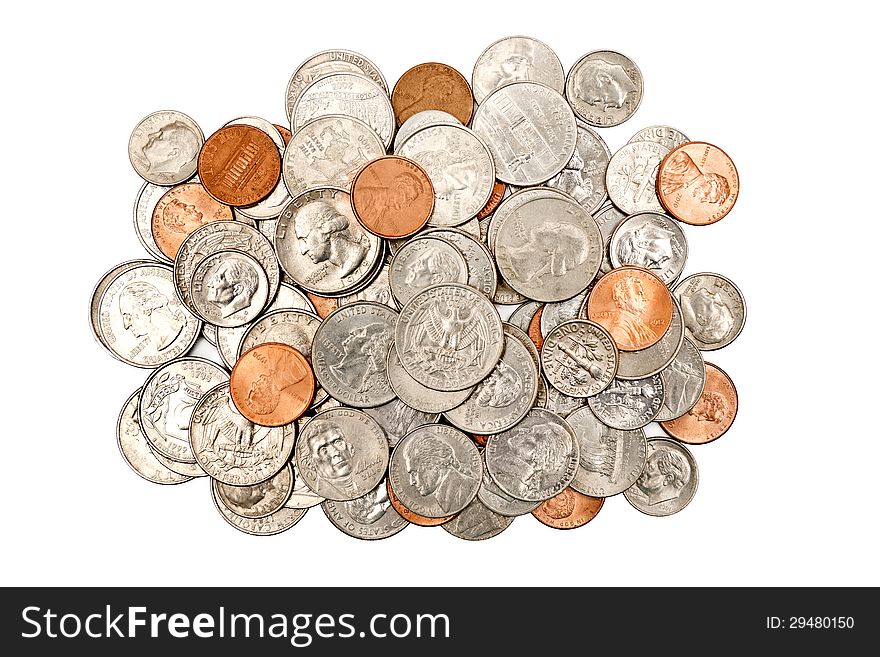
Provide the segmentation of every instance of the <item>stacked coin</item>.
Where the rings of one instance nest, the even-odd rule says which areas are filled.
[[[598,514],[606,498],[620,494],[645,515],[664,516],[684,509],[696,492],[699,471],[688,446],[712,442],[729,430],[737,410],[737,392],[726,373],[701,355],[730,344],[744,328],[745,304],[735,283],[716,273],[696,273],[681,279],[689,251],[683,225],[711,225],[729,214],[739,193],[738,171],[723,150],[665,125],[644,128],[613,154],[598,131],[627,121],[640,105],[644,81],[634,61],[615,51],[590,51],[565,74],[559,58],[545,43],[520,35],[495,41],[478,57],[470,80],[442,62],[421,63],[405,72],[391,91],[378,68],[360,54],[339,49],[315,54],[294,71],[285,94],[289,128],[251,115],[229,121],[206,139],[196,122],[179,111],[157,111],[139,122],[128,141],[131,164],[145,182],[135,201],[135,232],[152,258],[120,263],[101,278],[90,299],[93,335],[118,360],[153,371],[125,403],[118,421],[118,447],[135,472],[154,483],[173,484],[207,476],[216,508],[230,525],[254,535],[274,534],[289,529],[314,505],[343,533],[363,539],[384,539],[411,525],[440,526],[459,539],[493,538],[523,514],[559,530],[581,527]],[[217,349],[216,360],[187,355],[201,337]],[[648,437],[644,429],[656,420],[668,437]]]

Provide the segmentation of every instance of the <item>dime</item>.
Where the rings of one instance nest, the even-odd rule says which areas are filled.
[[[498,40],[485,49],[478,58],[475,64],[472,76],[474,99],[478,105],[492,92],[508,84],[515,82],[537,82],[547,85],[560,93],[564,92],[565,78],[562,64],[554,51],[544,43],[534,38],[523,36],[513,36]]]
[[[189,293],[194,307],[200,317],[214,325],[228,327],[242,326],[252,321],[264,310],[269,298],[269,284],[267,275],[257,260],[246,253],[236,250],[226,250],[213,253],[202,260],[193,272],[189,287]]]
[[[364,540],[376,540],[386,538],[398,533],[407,527],[409,523],[392,505],[388,493],[386,482],[382,481],[371,491],[362,496],[350,501],[340,501],[327,500],[322,503],[322,509],[330,522],[347,535]]]
[[[400,77],[391,94],[391,101],[398,126],[402,124],[409,118],[419,112],[431,109],[444,111],[456,117],[464,125],[470,121],[473,111],[474,99],[468,82],[456,69],[441,63],[429,62],[412,67]]]
[[[698,484],[698,470],[696,462],[688,449],[679,443],[664,438],[653,438],[648,441],[646,465],[643,473],[634,485],[625,491],[624,495],[630,504],[643,513],[653,516],[667,516],[682,510],[694,497]]]
[[[410,523],[419,526],[431,527],[441,525],[450,520],[455,516],[449,516],[438,518],[430,518],[417,514],[403,506],[395,494],[391,486],[390,479],[386,479],[386,487],[389,500],[396,511],[406,520]]]
[[[204,141],[204,136],[198,124],[187,115],[177,111],[166,110],[152,113],[139,122],[130,136],[128,148],[129,159],[136,172],[148,182],[161,185],[172,185],[180,183],[196,174],[197,160]]]
[[[547,185],[568,194],[584,207],[589,213],[597,211],[607,197],[605,178],[611,154],[605,142],[595,131],[584,125],[578,123],[576,145],[573,154],[561,172],[548,181]]]
[[[476,216],[478,221],[489,217],[497,208],[508,192],[508,186],[503,182],[496,180],[494,183],[489,199]]]
[[[707,362],[705,384],[702,392],[693,408],[677,419],[660,422],[661,429],[677,440],[690,444],[704,444],[715,440],[723,435],[731,426],[736,416],[738,408],[738,397],[736,389],[730,377],[719,367]]]
[[[652,212],[644,212],[630,216],[617,227],[610,242],[610,260],[614,267],[629,265],[641,267],[652,272],[666,284],[671,285],[679,276],[684,268],[688,253],[688,246],[686,238],[678,223],[664,215]]]
[[[258,426],[242,416],[231,400],[229,383],[224,383],[206,392],[193,411],[189,429],[189,438],[196,461],[201,468],[215,480],[231,486],[251,486],[267,480],[281,471],[291,456],[296,435],[296,424],[275,428]]]
[[[409,406],[426,413],[439,413],[460,405],[472,393],[473,387],[458,391],[438,391],[423,385],[411,377],[402,365],[396,348],[392,346],[389,350],[386,363],[388,380],[396,395]]]
[[[403,305],[428,286],[444,283],[459,283],[463,284],[468,282],[468,269],[464,256],[453,244],[437,236],[415,238],[407,242],[394,256],[390,264],[389,278],[392,294],[399,305]]]
[[[462,123],[455,117],[447,112],[440,110],[424,110],[414,114],[399,127],[393,141],[393,152],[397,153],[398,149],[407,139],[420,130],[433,125],[462,125]]]
[[[415,429],[404,437],[393,451],[389,467],[391,486],[404,506],[421,515],[433,518],[440,518],[459,513],[475,498],[480,485],[483,469],[480,453],[472,441],[463,433],[454,428],[438,424],[430,424]]]
[[[661,213],[665,210],[658,200],[656,184],[659,165],[669,151],[666,147],[654,142],[632,142],[624,146],[613,155],[609,163],[606,174],[606,188],[611,201],[628,215],[643,212],[654,212]]]
[[[672,319],[673,303],[670,292],[660,279],[644,269],[628,266],[613,270],[604,276],[595,285],[587,302],[587,315],[589,319],[604,327],[612,336],[618,348],[624,351],[635,351],[647,348],[660,340],[669,328]]]
[[[690,340],[684,340],[677,354],[670,364],[660,371],[664,387],[664,398],[660,412],[656,418],[658,422],[668,421],[681,417],[694,408],[703,391],[707,375],[706,367],[701,354]]]
[[[659,373],[648,377],[630,380],[615,379],[609,387],[597,395],[588,399],[589,407],[600,421],[612,428],[627,430],[634,430],[645,426],[655,419],[662,405],[663,399],[663,383]]]
[[[458,228],[430,228],[422,233],[423,237],[434,236],[449,242],[461,252],[465,259],[467,272],[467,285],[481,292],[489,298],[495,294],[497,283],[497,271],[491,254],[482,242]]]
[[[387,306],[394,310],[398,310],[398,306],[394,299],[391,289],[389,277],[390,265],[380,267],[377,277],[370,284],[354,293],[341,297],[338,301],[339,306],[365,301],[379,303]]]
[[[717,222],[727,215],[733,207],[739,195],[739,178],[735,165],[728,155],[718,147],[704,142],[688,142],[677,147],[667,155],[660,165],[656,181],[656,189],[663,207],[677,219],[692,225],[707,225]]]
[[[658,373],[671,363],[673,359],[680,349],[684,338],[684,323],[678,303],[673,296],[673,312],[669,327],[661,339],[648,348],[636,351],[620,351],[616,378],[629,379],[643,378]]]
[[[578,318],[580,309],[585,305],[589,291],[592,287],[592,283],[586,290],[568,300],[546,304],[543,309],[540,318],[540,333],[545,338],[552,330],[564,322]]]
[[[650,126],[639,131],[630,139],[628,143],[639,141],[650,141],[658,143],[670,149],[673,149],[691,140],[688,137],[678,130],[669,126]]]
[[[212,486],[213,499],[216,507],[226,522],[235,528],[245,533],[257,536],[265,536],[277,534],[289,529],[297,523],[305,514],[306,510],[283,507],[274,513],[261,518],[249,518],[236,514],[217,498],[216,488]]]
[[[344,407],[340,407],[321,412],[306,423],[296,444],[296,467],[308,487],[326,499],[340,501],[353,500],[373,490],[383,480],[389,461],[388,441],[378,423],[362,411]]]
[[[519,82],[504,86],[490,94],[479,106],[474,115],[473,129],[487,144],[492,154],[498,179],[509,184],[522,186],[540,184],[552,178],[564,168],[574,154],[577,138],[576,122],[571,108],[559,92],[547,86],[532,82]]]
[[[539,501],[549,499],[568,486],[577,471],[579,456],[578,443],[573,430],[562,417],[545,409],[533,408],[517,426],[502,433],[490,437],[485,452],[487,470],[499,487],[511,496],[524,501]]]
[[[244,416],[256,424],[266,427],[275,427],[288,424],[299,418],[312,402],[315,390],[315,379],[308,361],[300,352],[288,345],[277,343],[263,343],[242,354],[232,371],[230,378],[231,397],[235,405]]]
[[[523,331],[527,333],[530,325],[535,315],[544,306],[540,302],[532,301],[527,301],[516,308],[511,314],[508,320],[509,323],[519,328]],[[538,324],[540,327],[540,318]]]
[[[290,200],[290,196],[280,176],[269,195],[259,202],[250,206],[237,208],[238,212],[248,218],[260,220],[277,217]],[[269,136],[277,148],[281,159],[285,150],[286,142],[281,133],[275,125],[259,117],[241,117],[229,122],[225,125],[249,125],[257,128]]]
[[[680,304],[687,336],[701,351],[709,351],[719,349],[731,343],[742,331],[746,318],[746,307],[742,294],[736,285],[725,277],[718,274],[704,272],[692,275],[681,281],[674,289],[674,295]]]
[[[579,468],[569,487],[583,494],[603,498],[621,493],[633,485],[644,469],[646,454],[646,439],[644,431],[640,428],[635,430],[622,430],[609,427],[598,420],[590,408],[584,407],[568,415],[566,419],[576,434],[579,443],[580,453]]]
[[[392,239],[406,237],[415,233],[423,227],[431,215],[434,205],[434,191],[427,173],[417,163],[400,156],[386,156],[374,160],[365,165],[356,176],[352,185],[352,205],[357,218],[365,229],[377,236]]]
[[[139,191],[135,201],[133,214],[135,231],[139,240],[149,254],[159,261],[166,261],[170,259],[161,251],[156,243],[152,233],[152,221],[154,209],[163,195],[168,191],[168,187],[145,182]]]
[[[393,449],[406,434],[419,426],[436,423],[439,418],[439,413],[428,413],[412,408],[399,399],[395,398],[388,403],[363,410],[381,426],[389,443],[389,447]]]
[[[614,230],[626,219],[627,215],[610,202],[603,206],[593,215],[599,227],[603,242],[603,257],[600,267],[599,273],[603,275],[609,272],[613,267],[610,258],[609,250],[610,242]]]
[[[258,484],[242,486],[232,486],[213,479],[212,483],[216,498],[219,502],[237,515],[252,519],[265,517],[280,510],[288,499],[292,490],[293,477],[291,468],[288,464],[276,474],[270,478]]]
[[[305,509],[315,506],[324,502],[325,498],[318,495],[308,487],[303,479],[299,474],[296,465],[295,459],[290,461],[294,477],[293,489],[290,497],[285,504],[286,508]],[[301,418],[299,422],[303,422],[305,418]]]
[[[465,509],[451,520],[443,524],[442,528],[455,537],[466,540],[485,540],[496,536],[506,529],[514,521],[514,517],[503,516],[494,512],[487,507],[479,499],[474,499]]]
[[[593,519],[601,509],[604,503],[604,499],[585,495],[569,487],[564,490],[554,497],[541,503],[532,513],[534,517],[546,526],[556,529],[573,529],[583,526]]]
[[[173,260],[183,240],[197,228],[212,221],[232,221],[233,217],[231,208],[217,201],[207,193],[201,183],[186,183],[167,190],[157,203],[152,213],[151,232],[154,242],[167,258]]]
[[[580,319],[575,319],[564,322],[552,330],[545,338],[541,350],[541,363],[548,383],[561,392],[569,396],[586,398],[597,394],[606,388],[613,380],[618,366],[618,351],[610,334],[601,326],[593,322]]]
[[[618,125],[629,119],[635,112],[639,105],[643,94],[643,79],[640,71],[633,61],[619,52],[604,50],[589,52],[576,62],[569,72],[565,87],[565,95],[578,117],[590,125],[598,127],[609,127]]]
[[[403,367],[412,378],[426,386],[441,391],[460,390],[474,386],[491,373],[501,356],[504,344],[501,319],[491,302],[474,289],[458,284],[443,284],[429,287],[415,295],[400,311],[395,332],[395,345]]]
[[[511,497],[497,485],[489,474],[484,462],[483,478],[477,496],[480,502],[492,511],[503,516],[508,516],[512,517],[526,514],[531,512],[540,505],[541,501],[527,502]],[[483,444],[488,441],[487,438]]]
[[[208,193],[222,203],[234,206],[252,205],[267,197],[275,187],[280,177],[280,157],[277,146],[265,132],[250,125],[232,125],[221,128],[207,139],[199,155],[198,162],[199,178]]]

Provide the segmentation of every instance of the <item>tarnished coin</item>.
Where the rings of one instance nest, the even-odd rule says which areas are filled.
[[[693,498],[696,492],[699,478],[697,464],[689,450],[682,445],[671,440],[660,438],[651,438],[647,444],[647,456],[645,470],[634,485],[625,491],[624,495],[630,504],[643,513],[653,516],[668,516],[682,510]]]
[[[670,149],[673,149],[691,140],[680,131],[672,127],[668,126],[657,125],[648,127],[643,129],[638,132],[630,139],[628,143],[639,141],[649,141],[658,143]]]
[[[386,489],[389,500],[396,511],[405,519],[410,523],[419,526],[429,527],[438,526],[452,519],[455,516],[449,516],[438,518],[429,518],[415,513],[404,506],[397,497],[391,486],[390,479],[386,479]]]
[[[91,328],[96,341],[118,360],[118,357],[107,346],[102,340],[100,332],[101,314],[101,299],[104,292],[111,283],[121,274],[140,265],[149,264],[156,264],[149,260],[139,259],[124,262],[116,266],[104,274],[99,280],[94,288],[90,298],[89,311],[89,319]]]
[[[736,285],[724,276],[712,273],[700,273],[691,275],[677,284],[673,292],[681,307],[687,337],[702,351],[709,351],[719,349],[731,343],[742,331],[746,318],[746,307],[742,294]]]
[[[411,377],[422,384],[439,391],[453,391],[472,387],[490,374],[500,358],[504,345],[501,319],[491,302],[473,288],[458,284],[444,284],[429,287],[416,295],[400,310],[395,333],[395,345],[403,367]]]
[[[664,386],[664,398],[660,412],[656,418],[659,422],[672,420],[683,416],[695,406],[701,395],[705,384],[707,374],[705,364],[699,351],[690,340],[685,339],[675,357],[669,365],[660,371]]]
[[[172,270],[164,264],[146,262],[125,267],[102,289],[106,275],[93,293],[101,295],[96,304],[94,295],[92,301],[92,318],[98,308],[97,339],[118,359],[135,367],[153,368],[164,364],[187,353],[194,345],[200,334],[202,323],[180,303],[175,293]]]
[[[216,326],[235,327],[247,324],[256,318],[266,306],[269,298],[269,284],[267,275],[257,260],[242,251],[226,250],[213,253],[196,266],[189,284],[189,292],[194,308],[204,320]]]
[[[594,218],[598,224],[603,241],[603,257],[600,267],[600,276],[608,273],[613,267],[610,258],[609,248],[611,239],[613,232],[627,217],[626,213],[619,210],[616,206],[609,202],[601,207],[597,212],[593,214]]]
[[[154,209],[163,195],[168,191],[168,187],[145,182],[137,194],[133,210],[133,219],[136,235],[147,252],[159,261],[168,261],[169,259],[159,248],[152,233],[152,222]]]
[[[544,340],[541,350],[541,363],[548,383],[561,392],[572,397],[589,397],[597,394],[606,388],[613,380],[618,366],[618,350],[610,334],[601,326],[591,321],[580,319],[574,319],[562,323],[551,331]]]
[[[261,220],[277,217],[290,200],[290,196],[280,176],[269,195],[257,203],[246,207],[237,207],[237,212],[250,219]],[[286,141],[277,127],[268,121],[259,117],[248,116],[236,118],[224,125],[249,125],[257,128],[269,136],[272,140],[279,152],[279,160],[283,157]]]
[[[678,302],[673,298],[673,311],[669,327],[661,339],[651,346],[637,351],[620,351],[616,377],[624,379],[638,379],[658,373],[670,364],[682,345],[684,338],[684,324]]]
[[[580,453],[579,468],[570,485],[576,491],[595,497],[608,497],[621,493],[633,485],[644,469],[646,454],[646,438],[643,429],[622,430],[609,427],[598,420],[590,408],[584,407],[567,416],[566,420],[575,432],[579,443]]]
[[[457,226],[477,215],[489,200],[495,184],[495,166],[489,149],[479,136],[466,127],[446,124],[430,126],[415,133],[399,147],[397,154],[415,161],[427,172],[432,184],[434,195],[434,208],[427,224],[434,226]]]
[[[164,256],[171,260],[175,258],[178,250],[184,239],[195,230],[205,224],[214,221],[230,221],[234,219],[231,207],[217,201],[205,191],[204,187],[199,183],[189,182],[167,190],[154,207],[151,217],[151,232],[153,240]]]
[[[417,294],[428,287],[443,283],[459,283],[464,284],[468,282],[468,270],[466,261],[462,253],[450,242],[437,236],[419,237],[408,241],[394,256],[390,264],[389,278],[392,294],[399,305],[404,305]]]
[[[174,185],[185,181],[195,175],[200,150],[205,140],[201,129],[193,119],[179,111],[165,110],[153,113],[141,120],[133,131],[129,139],[128,152],[131,163],[137,173],[148,182],[161,185]]]
[[[370,232],[383,238],[396,239],[406,237],[415,233],[423,227],[431,215],[434,207],[434,194],[431,181],[424,169],[415,162],[401,156],[388,156],[375,159],[365,165],[356,176],[352,186],[351,200],[355,214],[362,226]]]
[[[398,533],[407,527],[409,523],[392,505],[388,495],[386,482],[384,479],[376,488],[362,496],[348,501],[340,501],[328,500],[322,503],[322,509],[330,522],[347,535],[364,540],[377,540],[386,538]]]
[[[474,499],[464,510],[449,521],[440,526],[448,532],[458,538],[471,541],[484,540],[495,537],[511,525],[515,517],[504,516],[494,512],[478,499]]]
[[[306,509],[296,509],[285,507],[267,516],[260,518],[250,518],[238,515],[228,508],[225,503],[219,500],[215,487],[212,486],[212,492],[215,505],[225,521],[233,527],[247,534],[258,536],[265,536],[278,534],[291,528],[305,515]]]
[[[640,71],[633,61],[619,52],[604,50],[598,50],[587,54],[577,61],[571,69],[566,80],[565,95],[578,117],[590,125],[598,127],[609,127],[618,125],[629,119],[635,112],[639,105],[643,94],[643,79]]]
[[[513,517],[532,512],[542,502],[538,501],[525,501],[519,500],[509,495],[498,486],[489,474],[484,462],[483,478],[477,496],[480,502],[492,511],[501,515]],[[488,443],[488,437],[483,437]]]
[[[650,212],[631,215],[617,227],[611,239],[609,251],[611,262],[615,268],[627,265],[637,266],[649,270],[667,285],[671,285],[680,275],[684,268],[688,253],[688,246],[686,238],[678,223],[665,215]]]
[[[324,319],[339,307],[339,300],[331,297],[325,297],[310,293],[306,293],[307,299],[314,305],[316,314],[321,318]]]
[[[474,99],[478,105],[492,92],[510,83],[531,81],[545,84],[560,93],[564,92],[565,78],[562,65],[556,53],[542,41],[526,36],[512,36],[498,40],[485,49],[477,59],[473,71],[472,78]]]
[[[280,179],[280,155],[277,146],[264,131],[249,125],[233,125],[222,127],[205,141],[198,159],[198,172],[202,184],[209,194],[222,203],[233,206],[245,206],[254,204],[269,196]]]
[[[306,191],[329,186],[349,190],[357,173],[367,162],[385,155],[385,147],[376,132],[363,121],[344,115],[328,115],[313,120],[305,124],[294,134],[284,151],[282,159],[282,175],[284,184],[293,199]]]
[[[229,485],[213,479],[212,483],[216,497],[220,503],[239,516],[252,519],[265,517],[280,510],[288,499],[292,490],[293,478],[291,466],[287,463],[279,472],[263,482],[252,485],[236,486]]]
[[[592,287],[592,285],[584,291],[567,300],[545,304],[541,313],[539,326],[541,335],[545,337],[555,328],[564,322],[578,318],[580,309],[586,304],[588,294]]]
[[[326,499],[340,501],[354,500],[373,490],[383,480],[389,461],[388,441],[378,423],[362,411],[344,407],[323,411],[308,421],[302,430],[296,446],[296,467],[308,487]]]
[[[148,481],[159,484],[176,484],[189,481],[192,477],[179,474],[164,466],[155,456],[140,426],[138,408],[138,400],[140,393],[139,388],[126,401],[120,413],[117,424],[117,442],[122,456],[135,473]]]
[[[532,82],[519,82],[504,86],[487,96],[474,114],[473,129],[487,144],[492,154],[498,179],[509,184],[523,186],[540,184],[552,178],[561,171],[570,160],[575,149],[577,138],[575,117],[570,106],[559,92],[545,85]]]
[[[533,516],[543,524],[555,529],[572,529],[580,527],[586,524],[596,516],[604,504],[604,499],[583,494],[569,487],[565,489],[557,495],[543,502],[532,512]]]
[[[662,405],[663,397],[663,383],[659,373],[647,378],[629,380],[615,379],[608,388],[588,400],[589,407],[600,421],[613,428],[625,430],[634,430],[645,426],[655,419]]]
[[[579,458],[578,442],[573,430],[562,417],[545,409],[533,408],[517,426],[502,433],[490,437],[485,449],[485,455],[487,468],[494,481],[509,495],[525,501],[537,501],[549,499],[568,486],[577,471]]]
[[[491,299],[495,293],[497,285],[497,271],[491,254],[482,242],[458,228],[430,228],[421,234],[426,237],[431,236],[439,237],[449,242],[461,252],[465,259],[467,267],[467,285],[481,292]]]
[[[175,360],[156,369],[147,379],[141,391],[138,406],[140,424],[152,448],[158,453],[168,458],[186,463],[196,463],[189,440],[189,427],[193,410],[208,390],[228,381],[228,374],[215,363],[202,358],[187,357]]]
[[[292,137],[292,132],[286,127],[282,126],[278,124],[272,124],[278,131],[281,136],[283,141],[286,147]]]
[[[738,397],[736,389],[730,377],[720,368],[710,363],[705,363],[706,373],[705,385],[699,398],[693,408],[677,419],[660,422],[661,429],[677,440],[690,444],[704,444],[718,439],[730,428],[736,416],[738,408]]]
[[[398,126],[416,113],[426,110],[442,110],[456,117],[464,125],[470,121],[473,111],[474,99],[468,82],[457,70],[445,64],[432,62],[417,65],[406,71],[395,85],[391,95],[391,101]]]
[[[656,185],[660,201],[669,213],[683,222],[694,225],[707,225],[717,222],[727,215],[733,207],[739,195],[739,178],[735,165],[728,155],[718,147],[704,142],[688,142],[677,147],[667,155],[660,165]]]
[[[266,427],[274,427],[286,425],[298,419],[310,405],[314,397],[315,379],[309,362],[300,352],[286,344],[276,343],[264,343],[253,348],[241,355],[230,375],[230,392],[234,404],[243,415],[256,424]]]
[[[480,454],[475,444],[461,431],[444,425],[432,424],[417,428],[405,436],[393,451],[389,467],[389,476],[392,488],[404,506],[421,515],[434,518],[439,518],[459,513],[475,498],[481,482],[483,468]]]
[[[300,509],[307,509],[322,503],[325,499],[310,489],[298,472],[295,459],[290,461],[294,477],[293,489],[289,499],[284,505],[289,508]],[[301,418],[299,422],[303,422],[306,418]]]
[[[656,182],[660,163],[669,152],[666,147],[654,142],[632,142],[624,146],[613,155],[609,163],[606,174],[606,187],[610,200],[619,208],[629,215],[641,212],[650,212],[663,213],[664,209],[657,197]]]
[[[224,383],[206,392],[193,411],[189,429],[189,438],[196,461],[201,468],[215,480],[231,486],[249,486],[263,482],[278,473],[290,459],[296,436],[296,423],[276,428],[258,426],[243,416],[233,404],[228,383]]]
[[[439,413],[427,413],[413,408],[396,398],[385,404],[370,408],[362,409],[381,426],[389,443],[389,447],[393,449],[405,435],[419,426],[436,423],[439,418]]]
[[[379,272],[369,285],[350,294],[339,298],[338,303],[339,306],[365,301],[379,303],[387,306],[396,311],[399,307],[394,299],[391,289],[389,277],[390,268],[390,264],[379,268]]]
[[[472,387],[459,391],[437,391],[422,384],[412,378],[407,372],[402,365],[396,348],[392,345],[388,352],[386,364],[389,383],[397,396],[407,405],[426,413],[439,413],[455,407],[463,403],[472,392]]]
[[[394,138],[392,151],[396,153],[401,145],[411,136],[422,129],[435,125],[462,125],[462,123],[455,117],[447,112],[440,110],[424,110],[414,114],[399,127]]]
[[[566,193],[573,198],[590,213],[597,211],[607,197],[605,182],[606,173],[611,156],[610,150],[603,139],[595,131],[584,125],[577,123],[577,140],[573,155],[566,164],[562,171],[547,182],[547,186],[554,188]]]

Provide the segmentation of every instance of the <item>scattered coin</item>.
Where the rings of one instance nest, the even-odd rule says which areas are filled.
[[[463,403],[472,393],[473,386],[459,391],[439,391],[428,387],[418,382],[409,375],[402,365],[397,349],[392,345],[388,353],[386,363],[388,379],[391,386],[395,393],[405,404],[425,413],[439,413],[456,407]]]
[[[403,506],[391,488],[390,479],[386,479],[386,489],[389,500],[396,511],[406,520],[410,523],[419,526],[430,527],[442,525],[452,519],[455,516],[449,516],[438,518],[430,518],[417,514]]]
[[[200,317],[217,327],[233,327],[242,326],[252,321],[263,311],[269,299],[269,278],[257,260],[242,251],[227,250],[213,253],[202,260],[193,272],[189,287],[192,302]]]
[[[548,186],[566,193],[591,213],[599,209],[607,197],[605,175],[611,156],[611,152],[603,139],[590,127],[577,123],[577,139],[574,152],[562,171],[547,182]]]
[[[733,207],[739,195],[739,177],[734,163],[726,153],[716,146],[703,142],[689,142],[678,146],[664,158],[659,167],[656,186],[661,203],[671,215],[687,224],[706,225],[714,223],[725,217]]]
[[[280,177],[280,156],[276,145],[266,133],[255,127],[246,125],[232,125],[221,128],[206,140],[198,159],[199,178],[208,193],[220,202],[233,206],[245,206],[254,204],[265,198],[272,192]]]
[[[562,94],[565,82],[563,67],[556,53],[544,43],[536,39],[523,36],[514,36],[501,39],[492,44],[483,51],[476,61],[472,76],[474,99],[478,105],[492,92],[510,83],[531,81],[545,84]]]
[[[544,340],[541,350],[541,363],[547,382],[561,392],[572,397],[589,397],[597,394],[606,388],[613,380],[618,366],[618,350],[610,334],[601,326],[588,320],[574,319],[562,323],[551,331]]]
[[[377,540],[386,538],[398,533],[410,524],[391,504],[386,483],[383,481],[371,491],[360,497],[347,501],[327,500],[321,504],[323,511],[332,524],[351,537],[367,540]]]
[[[674,289],[674,295],[680,304],[687,336],[701,350],[707,351],[719,349],[729,344],[738,337],[742,330],[746,319],[746,306],[741,292],[733,282],[721,275],[710,273],[699,273],[690,276],[680,282]]]
[[[495,537],[509,527],[516,518],[499,514],[490,509],[478,499],[474,499],[464,510],[449,521],[442,524],[442,528],[457,538],[473,541],[484,540]]]
[[[152,113],[140,121],[131,134],[128,147],[129,158],[136,172],[148,182],[160,185],[174,185],[185,181],[195,175],[200,151],[203,147],[205,140],[201,129],[195,121],[181,112],[171,110]]]
[[[643,94],[643,79],[640,71],[633,61],[620,53],[613,51],[593,51],[583,56],[571,69],[566,80],[565,91],[566,96],[577,116],[588,124],[597,127],[609,127],[618,125],[629,119],[635,112],[639,105]]]
[[[362,226],[372,233],[384,238],[395,239],[409,236],[421,229],[431,216],[434,205],[433,187],[427,173],[417,163],[400,156],[388,156],[375,159],[364,166],[355,178],[352,187],[352,203],[355,214]]]
[[[738,397],[736,389],[730,377],[718,367],[710,363],[705,363],[705,385],[694,407],[676,419],[660,422],[661,429],[677,440],[690,444],[703,444],[714,441],[726,433],[735,419],[738,409]]]
[[[681,511],[694,498],[699,480],[697,464],[689,450],[679,443],[664,438],[651,438],[647,444],[647,457],[644,471],[635,484],[624,492],[627,501],[638,510],[648,515],[657,516],[667,516]]]
[[[230,375],[230,389],[233,402],[244,417],[261,426],[276,427],[291,423],[301,416],[312,402],[315,389],[315,379],[307,359],[293,347],[279,343],[264,343],[253,348],[241,355]]]
[[[675,357],[669,365],[660,371],[664,389],[664,398],[660,412],[656,418],[658,422],[668,421],[681,417],[694,407],[702,394],[707,376],[705,363],[699,351],[690,340],[685,339]]]
[[[658,143],[670,149],[673,149],[691,140],[685,134],[678,130],[669,126],[650,126],[639,131],[630,139],[628,143],[639,141],[650,141]]]
[[[688,247],[686,238],[678,223],[662,214],[645,212],[629,216],[614,231],[609,247],[610,260],[614,268],[629,265],[640,267],[651,271],[667,285],[671,285],[679,276],[684,268],[688,253]]]
[[[251,519],[266,517],[280,510],[288,499],[292,490],[293,478],[291,466],[287,464],[279,472],[266,481],[252,485],[243,485],[232,486],[213,479],[212,484],[214,488],[216,497],[221,504],[237,515]]]
[[[400,77],[391,94],[391,100],[398,126],[413,115],[424,110],[442,110],[454,116],[463,124],[468,124],[473,112],[474,98],[467,80],[455,69],[445,64],[432,62],[417,65],[411,68]]]
[[[555,529],[572,529],[580,527],[591,521],[600,511],[604,503],[603,498],[589,496],[578,492],[569,487],[565,489],[557,495],[541,503],[531,514],[543,524]]]
[[[207,193],[201,183],[186,183],[168,189],[158,201],[153,210],[151,219],[151,234],[156,245],[168,259],[173,261],[183,240],[196,229],[211,221],[230,221],[234,219],[231,207],[220,203]]]
[[[651,212],[662,213],[664,209],[658,198],[656,184],[660,164],[664,157],[669,153],[669,149],[659,143],[639,141],[630,143],[624,146],[613,155],[609,163],[606,174],[606,186],[609,197],[613,204],[629,215],[641,212]]]
[[[589,407],[601,422],[613,428],[628,430],[633,430],[646,426],[656,418],[662,405],[664,393],[662,379],[658,373],[650,377],[630,380],[616,379],[604,390],[595,396],[588,399]]]

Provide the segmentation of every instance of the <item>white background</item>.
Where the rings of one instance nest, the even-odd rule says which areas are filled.
[[[188,3],[16,3],[4,16],[2,134],[3,239],[2,468],[5,496],[0,584],[217,585],[655,585],[879,585],[876,537],[878,489],[876,268],[878,237],[877,51],[874,18],[838,1],[819,9],[763,3],[760,13],[740,13],[739,3],[434,2]],[[266,539],[239,534],[218,517],[205,479],[167,488],[146,483],[131,472],[116,450],[115,425],[119,408],[149,373],[117,362],[94,343],[87,320],[88,296],[100,276],[119,261],[146,256],[132,229],[132,206],[141,182],[127,160],[128,133],[141,117],[157,109],[177,108],[196,118],[207,135],[232,118],[251,113],[283,124],[285,88],[294,68],[313,52],[338,47],[362,52],[380,67],[391,86],[408,67],[426,61],[445,61],[469,77],[475,59],[490,42],[510,34],[529,34],[553,46],[567,69],[584,53],[599,48],[618,49],[636,60],[645,78],[645,99],[630,122],[601,132],[614,151],[643,126],[665,123],[725,148],[739,167],[742,193],[732,213],[714,227],[685,227],[691,253],[685,274],[708,269],[730,276],[744,291],[750,316],[736,343],[707,357],[730,373],[740,392],[740,413],[732,430],[715,443],[693,448],[700,468],[700,489],[690,506],[677,516],[655,519],[636,512],[622,497],[611,498],[593,523],[572,532],[554,531],[525,516],[493,541],[461,542],[442,530],[411,527],[389,540],[372,543],[345,537],[315,508],[292,531]]]

